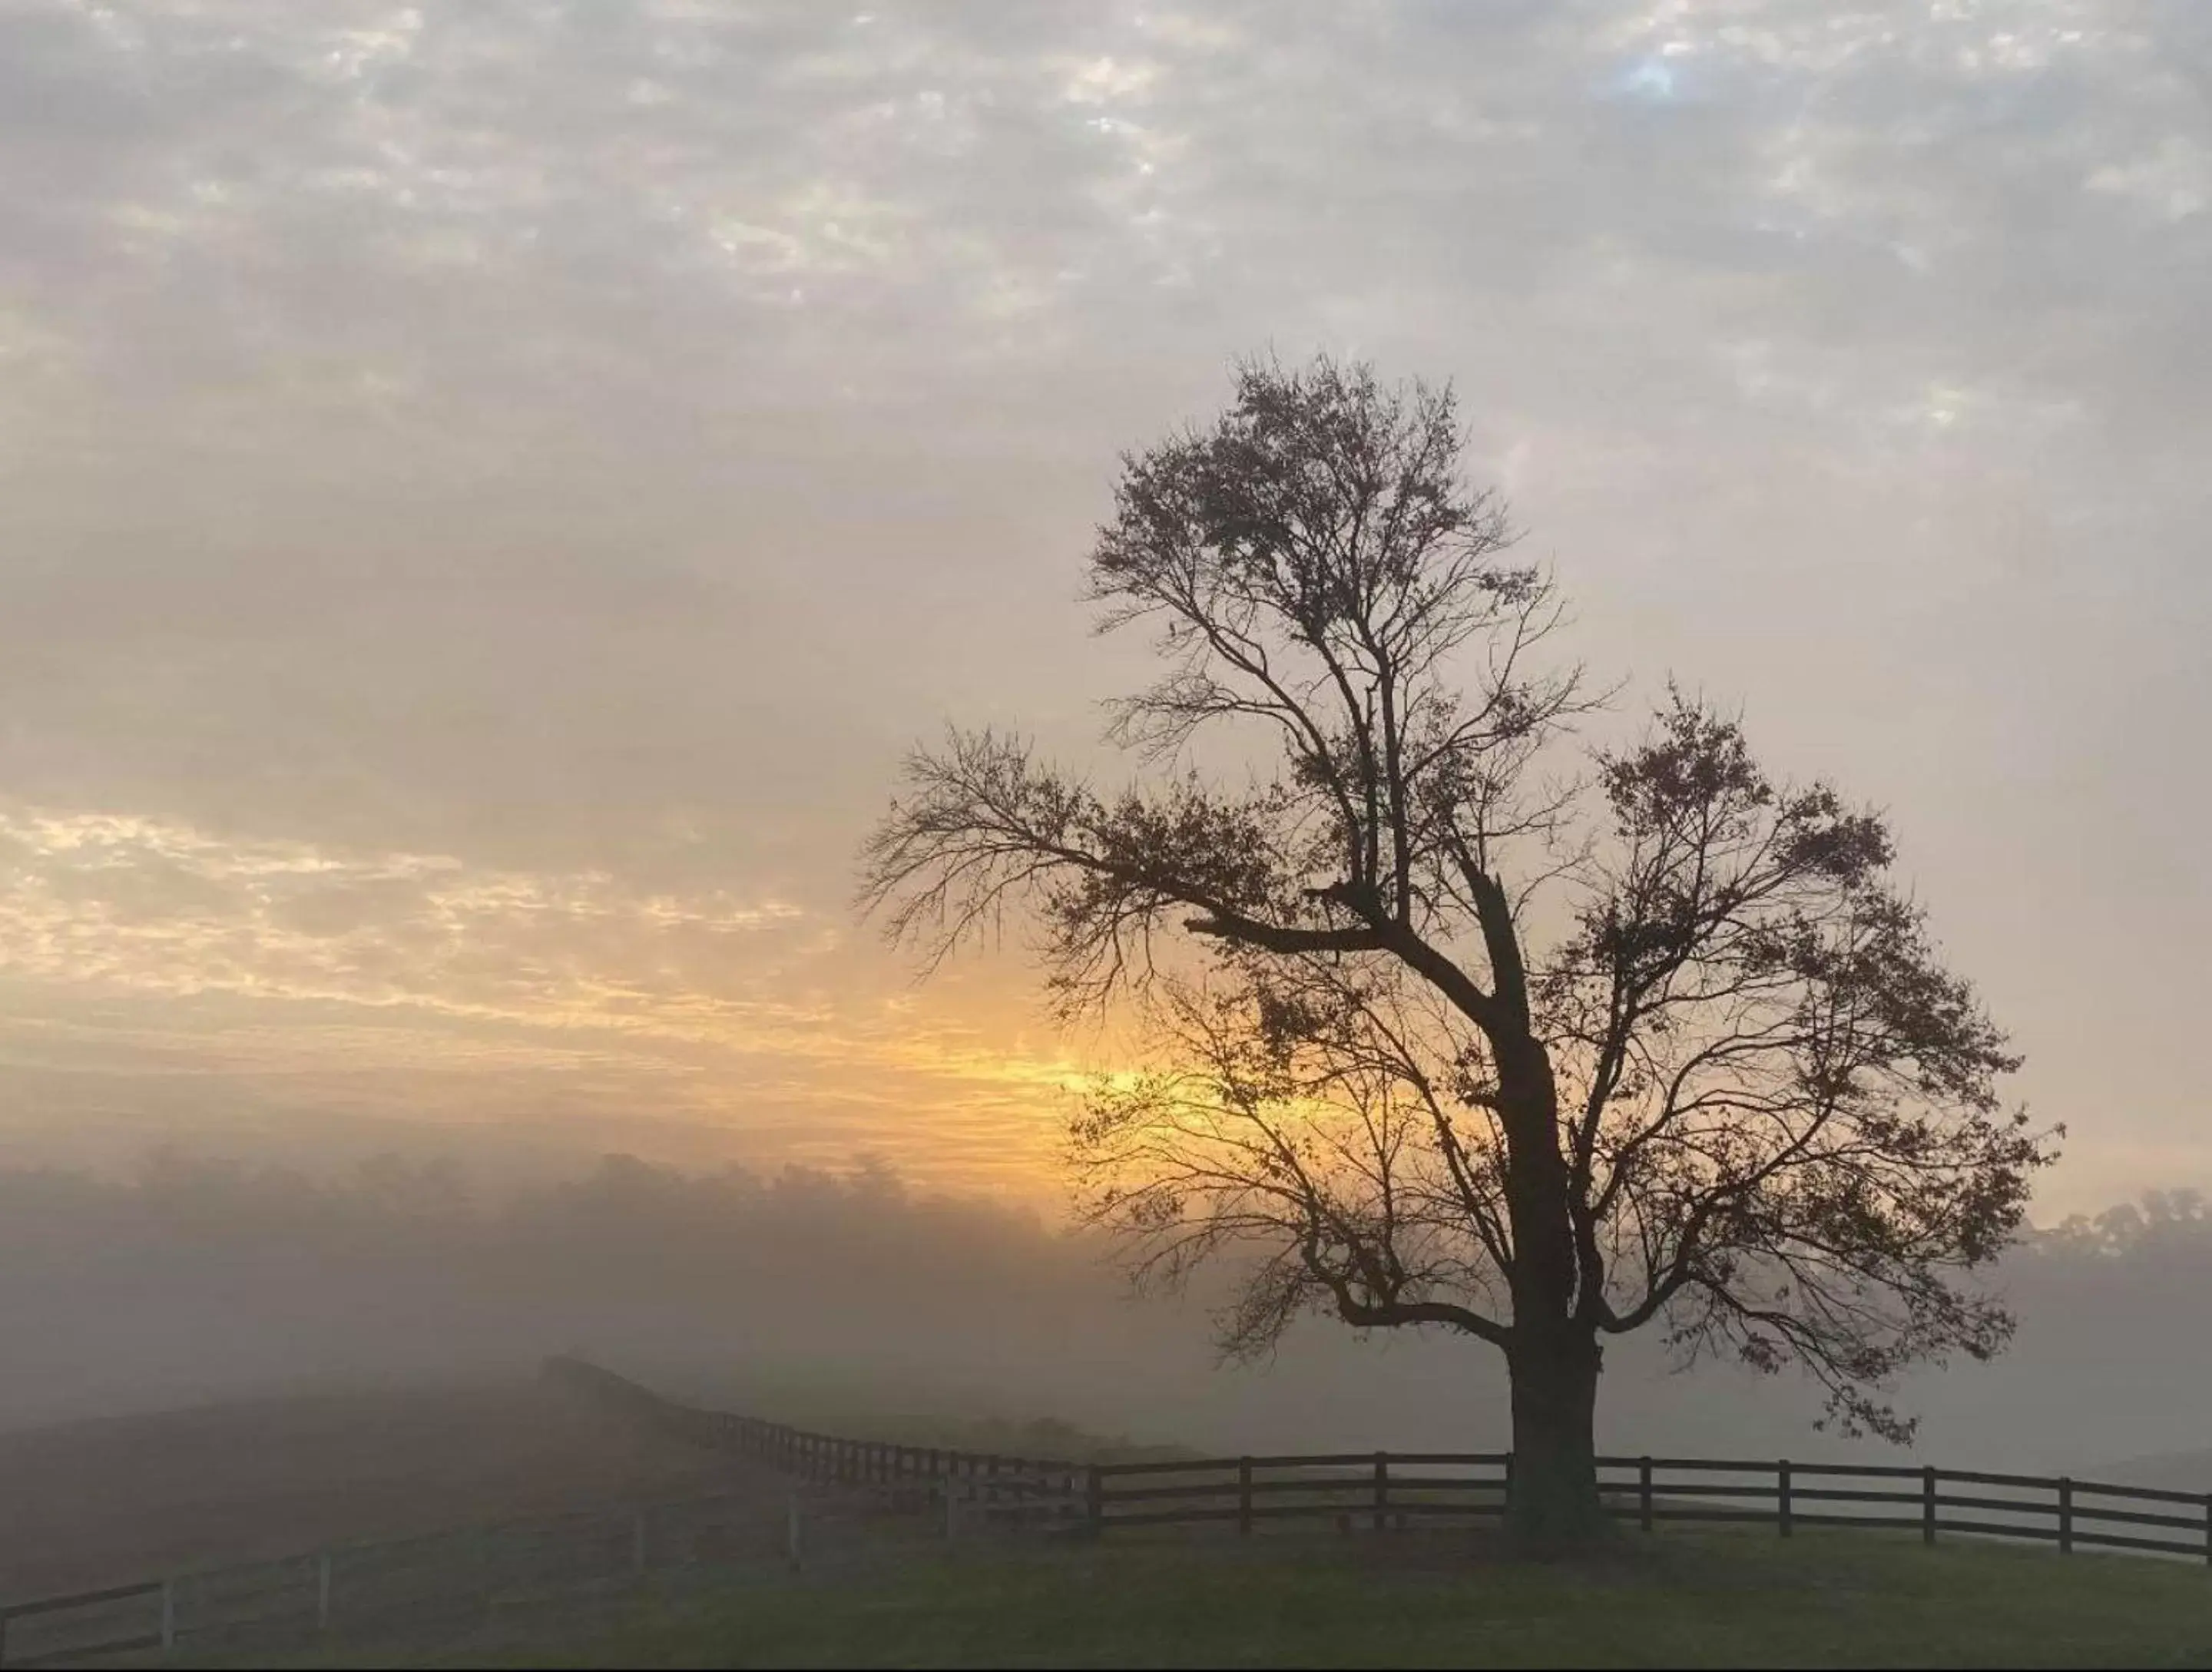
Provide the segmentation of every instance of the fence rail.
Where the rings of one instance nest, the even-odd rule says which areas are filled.
[[[547,1360],[546,1378],[654,1431],[759,1462],[801,1480],[847,1488],[882,1506],[941,1517],[943,1530],[996,1526],[1100,1536],[1116,1528],[1224,1526],[1249,1536],[1264,1523],[1332,1520],[1342,1530],[1484,1522],[1502,1517],[1510,1493],[1510,1453],[1342,1453],[1097,1462],[918,1446],[833,1435],[682,1404],[582,1359]],[[60,1666],[131,1654],[295,1643],[362,1623],[465,1615],[523,1590],[574,1590],[667,1566],[719,1560],[765,1529],[758,1499],[727,1493],[607,1511],[585,1511],[305,1553],[290,1559],[0,1604],[0,1666]],[[1943,1533],[2197,1558],[2212,1565],[2212,1493],[1922,1466],[1604,1455],[1596,1460],[1600,1497],[1611,1514],[1650,1532],[1659,1522],[1772,1524],[1784,1538],[1806,1525],[1917,1529],[1929,1544]],[[802,1537],[796,1498],[773,1546],[796,1560]]]
[[[1246,1531],[1258,1520],[1305,1517],[1391,1525],[1402,1517],[1479,1519],[1503,1515],[1510,1492],[1510,1453],[1342,1453],[1089,1463],[916,1448],[824,1434],[676,1403],[594,1364],[556,1358],[545,1364],[547,1376],[669,1433],[707,1439],[813,1480],[854,1484],[950,1480],[963,1503],[979,1497],[986,1517],[1020,1493],[1080,1515],[1091,1529],[1234,1520]],[[2066,1553],[2080,1545],[2200,1558],[2212,1565],[2212,1493],[1926,1466],[1604,1455],[1597,1459],[1600,1495],[1610,1511],[1648,1530],[1662,1521],[1771,1523],[1786,1537],[1800,1524],[1917,1529],[1929,1543],[1942,1531],[2055,1542]],[[2007,1496],[1960,1491],[1961,1487],[1996,1487]]]

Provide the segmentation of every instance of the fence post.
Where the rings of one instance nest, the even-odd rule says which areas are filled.
[[[2058,1481],[2058,1529],[2060,1551],[2062,1554],[2072,1553],[2073,1540],[2072,1482],[2069,1477],[2061,1477]]]
[[[1373,1529],[1379,1533],[1385,1530],[1388,1500],[1388,1454],[1378,1450],[1375,1455],[1373,1475]]]
[[[1652,1480],[1653,1463],[1649,1455],[1639,1458],[1639,1517],[1641,1531],[1650,1534],[1654,1529],[1654,1512]]]
[[[641,1506],[634,1512],[632,1532],[632,1567],[635,1574],[641,1576],[646,1572],[647,1562],[647,1520],[646,1509]]]
[[[332,1579],[332,1557],[329,1551],[319,1553],[318,1563],[317,1602],[317,1630],[319,1633],[327,1633],[331,1621]]]
[[[1792,1521],[1791,1465],[1786,1458],[1778,1464],[1778,1535],[1786,1539],[1792,1535]]]
[[[1249,1535],[1252,1532],[1253,1520],[1252,1459],[1248,1456],[1239,1458],[1238,1512],[1238,1529],[1240,1535]],[[2208,1560],[2212,1560],[2212,1499],[2208,1499]]]
[[[173,1653],[175,1637],[175,1588],[173,1580],[164,1580],[161,1590],[161,1621],[160,1629],[161,1657],[166,1661]]]
[[[1086,1492],[1086,1519],[1092,1533],[1095,1536],[1103,1533],[1104,1499],[1103,1477],[1099,1465],[1094,1463],[1089,1466]]]
[[[957,1482],[949,1474],[943,1481],[943,1533],[948,1542],[955,1539],[957,1532]]]
[[[2212,1493],[2207,1493],[2205,1506],[2205,1555],[2208,1565],[2212,1565]]]
[[[1923,1468],[1923,1543],[1931,1545],[1936,1541],[1937,1522],[1937,1469],[1930,1464]]]
[[[1509,1518],[1511,1512],[1514,1493],[1514,1454],[1509,1451],[1504,1456],[1503,1473],[1504,1503],[1501,1514]]]
[[[787,1551],[788,1561],[794,1572],[803,1566],[802,1511],[799,1494],[793,1491],[787,1497]]]
[[[486,1529],[479,1526],[471,1532],[469,1540],[470,1560],[482,1602],[483,1620],[488,1625],[495,1618],[498,1596],[494,1571],[493,1541]]]

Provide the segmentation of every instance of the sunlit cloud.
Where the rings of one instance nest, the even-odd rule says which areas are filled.
[[[21,1061],[25,1042],[119,1049],[173,1073],[257,1075],[548,1073],[624,1080],[669,1113],[744,1124],[748,1103],[764,1095],[835,1107],[1041,1116],[1034,1134],[1000,1156],[1000,1170],[1034,1169],[1056,1108],[1085,1073],[1066,1053],[1012,1053],[985,1027],[828,985],[817,966],[844,946],[845,930],[785,901],[639,891],[606,872],[530,873],[484,869],[440,854],[339,852],[295,842],[228,842],[171,820],[18,807],[0,811],[0,978],[36,982],[58,994],[173,1001],[204,1019],[191,1027],[16,1018],[14,1055]],[[830,1123],[819,1137],[823,1154],[900,1146],[876,1122]],[[918,1172],[933,1171],[924,1145],[907,1158]]]

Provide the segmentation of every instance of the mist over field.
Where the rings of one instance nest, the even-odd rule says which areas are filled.
[[[126,1175],[17,1168],[0,1172],[0,1328],[10,1347],[0,1419],[6,1429],[279,1393],[519,1381],[549,1352],[575,1351],[682,1396],[837,1428],[912,1416],[1060,1420],[1093,1432],[1218,1450],[1502,1447],[1509,1436],[1503,1368],[1481,1344],[1436,1333],[1358,1340],[1327,1320],[1300,1326],[1271,1364],[1218,1366],[1203,1288],[1183,1299],[1133,1300],[1093,1240],[982,1199],[921,1193],[885,1169],[687,1171],[616,1155],[561,1183],[496,1183],[478,1168],[387,1158],[325,1176],[170,1150]],[[2159,1472],[2160,1484],[2212,1470],[2212,1426],[2199,1393],[2212,1377],[2212,1214],[2183,1193],[2034,1231],[1994,1276],[2021,1320],[2014,1347],[1995,1363],[1924,1373],[1899,1384],[1903,1405],[1924,1419],[1911,1452],[1812,1432],[1820,1401],[1803,1380],[1705,1365],[1675,1374],[1656,1341],[1635,1336],[1609,1347],[1600,1418],[1601,1443],[1627,1451],[1937,1462],[1954,1466],[2089,1473],[2152,1453],[2204,1454]]]

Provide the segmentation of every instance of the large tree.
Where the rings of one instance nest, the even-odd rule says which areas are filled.
[[[1561,618],[1548,577],[1515,562],[1503,507],[1462,480],[1463,440],[1449,389],[1379,386],[1369,368],[1319,361],[1301,369],[1248,363],[1219,421],[1128,457],[1089,565],[1103,627],[1155,626],[1164,676],[1116,708],[1111,735],[1150,769],[1147,783],[1104,795],[1004,734],[959,732],[909,760],[907,787],[866,846],[862,903],[937,958],[1018,903],[1036,927],[1058,1000],[1073,1008],[1127,1000],[1144,1024],[1151,1067],[1102,1084],[1073,1125],[1079,1199],[1143,1279],[1178,1282],[1210,1256],[1238,1254],[1239,1297],[1222,1316],[1231,1352],[1263,1353],[1300,1313],[1319,1310],[1357,1328],[1430,1327],[1463,1333],[1504,1353],[1511,1383],[1513,1525],[1538,1542],[1595,1534],[1594,1408],[1603,1338],[1657,1325],[1685,1356],[1725,1352],[1765,1370],[1794,1361],[1821,1381],[1844,1431],[1909,1435],[1881,1389],[1906,1363],[1996,1351],[2012,1320],[1968,1278],[2008,1241],[2050,1143],[1998,1103],[1996,1079],[2018,1065],[1969,986],[1941,966],[1917,909],[1894,885],[1885,822],[1825,785],[1787,786],[1757,765],[1735,721],[1673,690],[1633,746],[1586,750],[1573,733],[1599,708],[1579,669],[1544,664]],[[1240,787],[1193,764],[1214,733],[1260,769]]]

